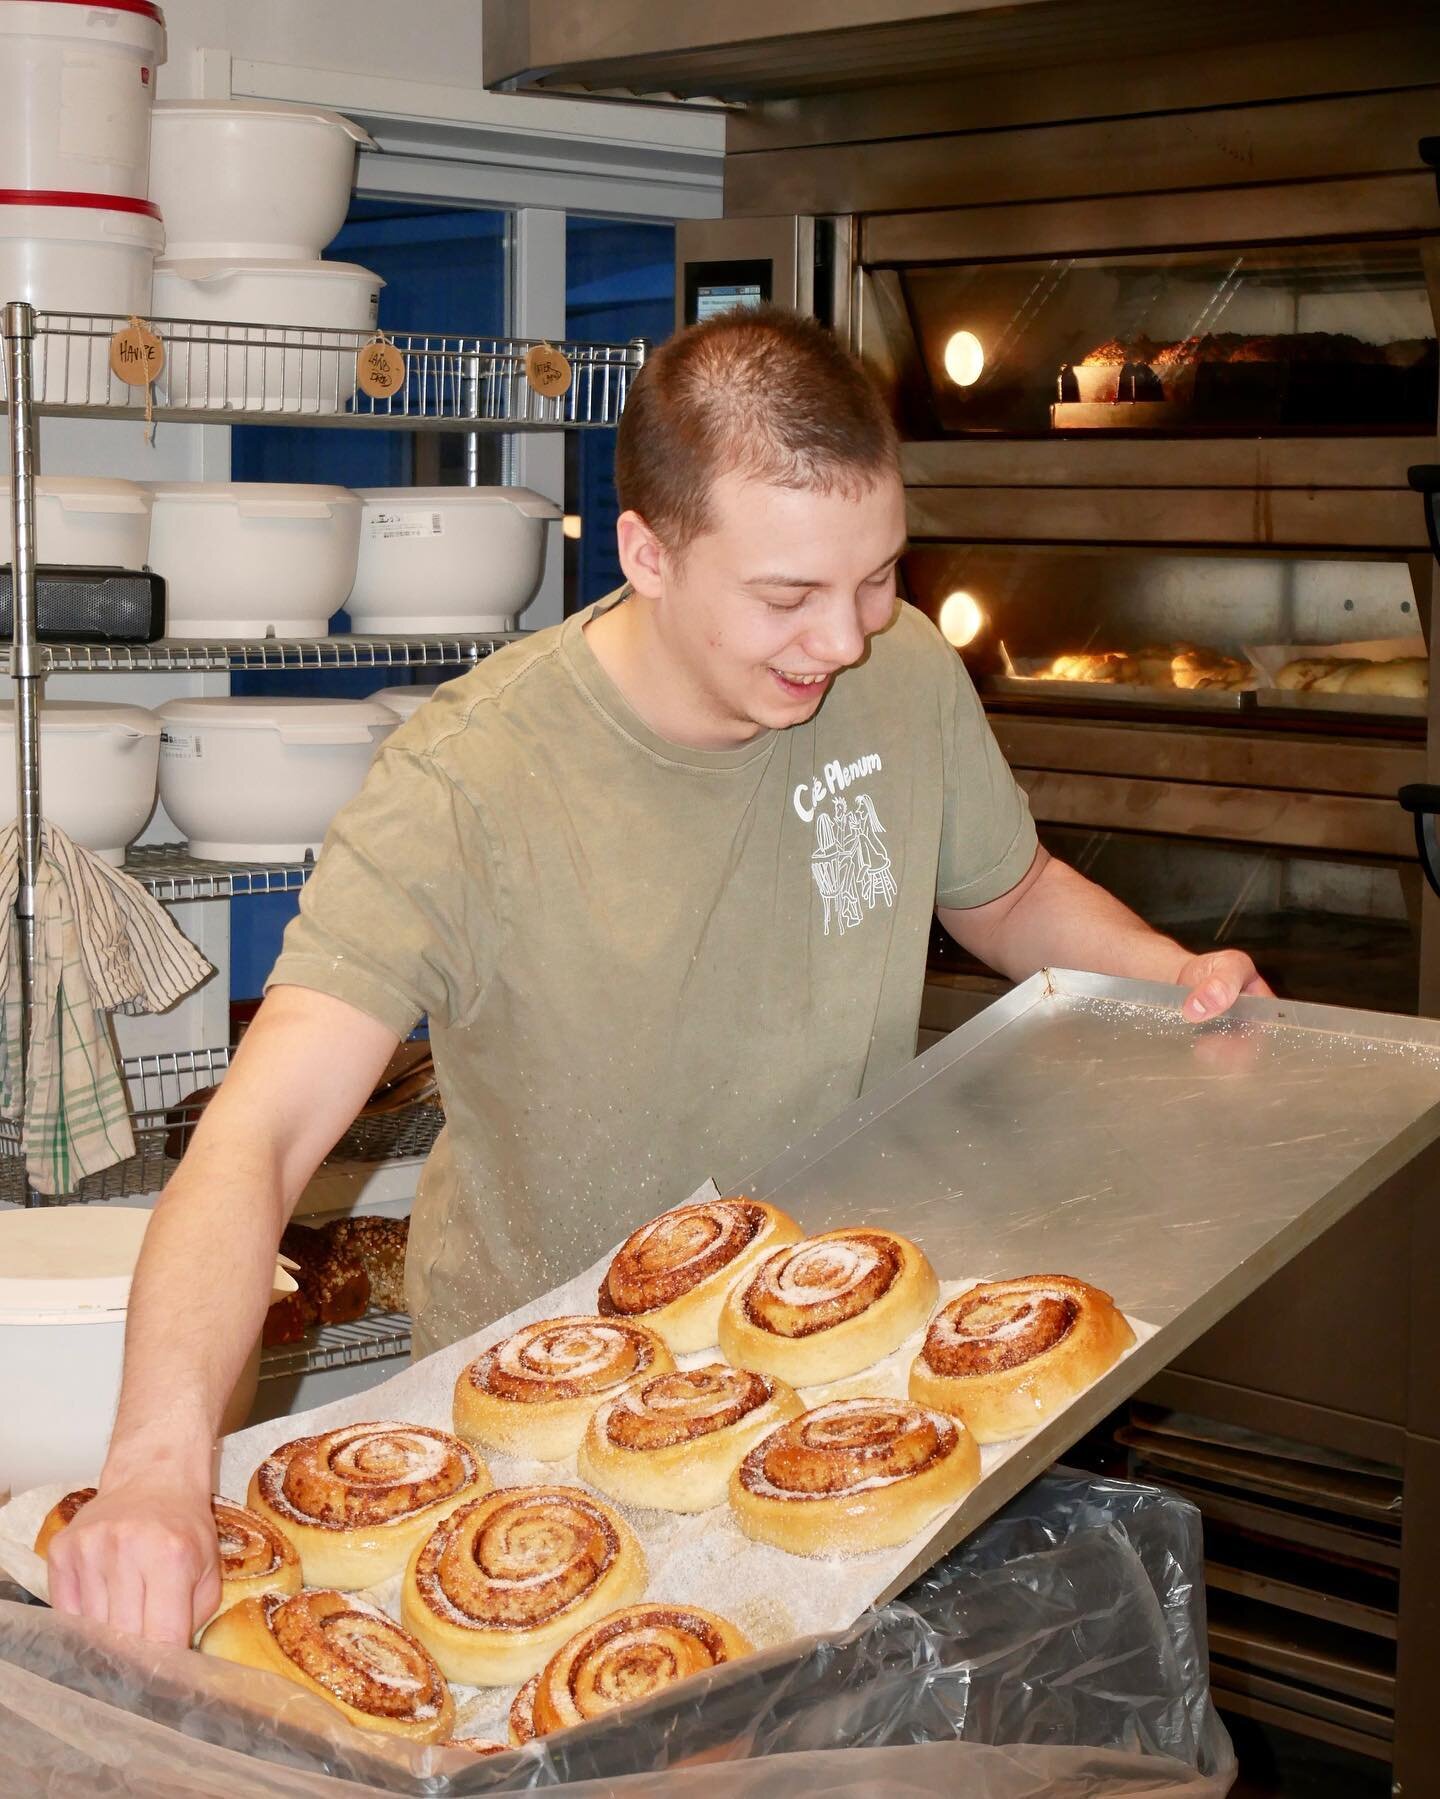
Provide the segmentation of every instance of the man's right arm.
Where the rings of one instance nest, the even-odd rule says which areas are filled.
[[[130,1296],[122,1393],[98,1496],[54,1542],[48,1558],[53,1605],[150,1637],[185,1644],[219,1601],[216,1541],[210,1510],[213,1448],[221,1416],[264,1321],[279,1238],[306,1183],[370,1094],[398,1040],[391,1029],[341,1000],[299,987],[279,985],[267,997],[194,1133],[192,1144],[156,1206]]]

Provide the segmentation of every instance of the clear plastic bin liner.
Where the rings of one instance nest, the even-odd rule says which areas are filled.
[[[278,1799],[335,1799],[364,1790],[411,1794],[481,1794],[562,1785],[577,1794],[645,1799],[674,1791],[677,1768],[696,1799],[835,1794],[959,1794],[971,1799],[1150,1799],[1151,1794],[1221,1799],[1235,1774],[1232,1748],[1210,1701],[1206,1673],[1200,1520],[1194,1506],[1159,1489],[1054,1472],[1036,1483],[895,1601],[867,1614],[842,1636],[801,1641],[734,1664],[666,1696],[510,1755],[480,1760],[455,1750],[410,1748],[352,1730],[322,1701],[281,1680],[61,1618],[39,1607],[0,1601],[0,1792],[10,1795],[274,1796]]]

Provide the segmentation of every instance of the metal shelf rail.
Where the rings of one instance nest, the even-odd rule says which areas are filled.
[[[537,340],[395,331],[384,337],[404,357],[404,375],[392,392],[376,398],[356,388],[357,357],[378,336],[375,332],[165,319],[148,321],[165,346],[165,363],[153,394],[153,417],[217,423],[282,422],[360,427],[517,431],[614,426],[645,356],[645,342],[541,344]],[[145,418],[143,390],[123,382],[110,368],[111,338],[129,323],[124,317],[26,310],[33,321],[31,404],[49,414]],[[550,398],[531,387],[526,371],[528,353],[548,346],[562,350],[571,367],[571,381],[563,393]]]
[[[165,903],[258,896],[298,891],[308,879],[315,865],[312,857],[301,863],[251,863],[227,865],[190,856],[187,843],[133,845],[127,853],[124,871],[141,884],[155,898]]]
[[[352,1322],[314,1328],[301,1343],[277,1346],[262,1351],[260,1379],[290,1378],[409,1355],[411,1346],[411,1321],[406,1314],[371,1312]]]
[[[303,672],[405,669],[471,665],[524,634],[490,633],[472,637],[423,636],[400,638],[344,635],[332,638],[227,640],[165,639],[146,645],[39,644],[35,651],[42,673],[267,672]]]

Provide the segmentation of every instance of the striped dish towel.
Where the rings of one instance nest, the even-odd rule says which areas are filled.
[[[0,905],[5,923],[0,932],[0,1116],[21,1124],[21,1142],[31,1186],[45,1194],[71,1193],[81,1180],[134,1154],[128,1099],[104,1013],[164,1011],[205,979],[212,968],[141,886],[46,823],[35,895],[37,955],[32,984],[32,1012],[22,1096],[20,1030],[21,990],[19,927],[14,910],[19,884],[17,827],[0,830]]]

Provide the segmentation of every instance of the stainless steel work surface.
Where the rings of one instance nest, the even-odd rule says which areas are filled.
[[[941,1528],[909,1573],[929,1564],[1327,1227],[1440,1137],[1440,1023],[1271,1000],[1242,1000],[1231,1016],[1198,1029],[1179,1018],[1178,989],[1106,977],[1045,970],[930,1049],[901,1074],[756,1175],[751,1188],[814,1230],[864,1223],[897,1229],[921,1242],[943,1278],[1075,1274],[1108,1290],[1124,1310],[1162,1328],[998,1470]]]

